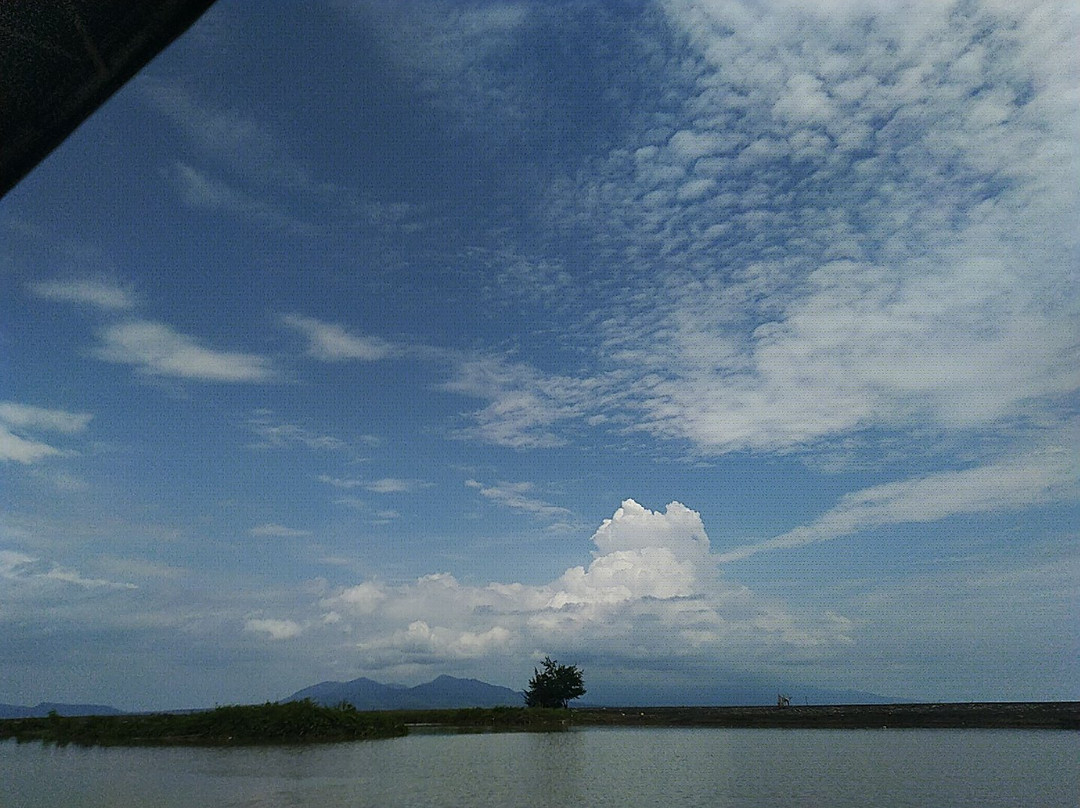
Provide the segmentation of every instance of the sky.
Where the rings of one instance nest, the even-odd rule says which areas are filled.
[[[221,0],[0,202],[0,702],[74,701],[148,710],[268,701],[323,680],[371,679],[413,685],[446,673],[521,689],[545,654],[583,670],[590,701],[707,704],[737,691],[839,689],[913,700],[1080,700],[1080,9],[1068,0],[539,2],[316,2],[300,6]]]

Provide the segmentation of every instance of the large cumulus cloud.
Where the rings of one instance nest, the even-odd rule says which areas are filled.
[[[663,511],[651,511],[630,498],[592,534],[593,558],[588,563],[573,567],[547,583],[494,582],[469,586],[447,572],[427,575],[408,583],[393,584],[370,580],[328,591],[307,623],[310,633],[332,633],[339,638],[337,646],[351,669],[389,672],[499,669],[541,653],[573,653],[649,662],[669,658],[756,659],[820,653],[848,641],[849,622],[835,615],[797,615],[781,603],[767,601],[721,574],[699,513],[675,501]]]

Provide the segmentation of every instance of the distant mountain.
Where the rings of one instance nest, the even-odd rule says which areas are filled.
[[[43,702],[33,707],[5,704],[0,704],[0,719],[10,718],[44,717],[54,710],[60,715],[65,716],[104,715],[119,715],[124,712],[108,705],[80,704]]]
[[[317,703],[330,706],[345,702],[351,703],[359,710],[420,709],[439,709],[506,706],[524,706],[523,694],[508,688],[493,685],[474,679],[462,679],[443,675],[430,682],[412,687],[403,687],[399,685],[386,685],[363,677],[347,682],[328,681],[297,691],[285,701],[295,701],[308,698]]]
[[[434,708],[517,706],[524,706],[523,694],[505,687],[492,685],[475,679],[460,679],[445,675],[441,675],[432,681],[409,689],[405,692],[412,694]]]
[[[789,697],[792,705],[805,705],[893,704],[905,701],[865,691],[820,688],[796,683],[767,682],[751,677],[715,682],[703,682],[696,687],[681,686],[677,691],[654,691],[644,690],[630,683],[623,687],[610,685],[595,690],[575,705],[582,707],[605,706],[736,706],[774,705],[779,694]]]

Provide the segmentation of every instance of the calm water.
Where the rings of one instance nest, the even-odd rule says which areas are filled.
[[[309,806],[316,808],[379,806],[662,806],[935,806],[1027,806],[1076,808],[1080,795],[1080,733],[1057,731],[961,730],[834,730],[584,729],[547,734],[415,735],[400,739],[313,747],[241,749],[80,749],[0,742],[0,806],[7,808],[80,808],[144,806]]]

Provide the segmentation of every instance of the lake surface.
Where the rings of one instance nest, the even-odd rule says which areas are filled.
[[[0,806],[7,808],[97,808],[225,806],[232,808],[362,808],[366,806],[617,806],[834,806],[845,808],[919,806],[1028,806],[1076,808],[1080,789],[1080,732],[1009,730],[906,730],[610,729],[588,728],[559,733],[415,734],[398,739],[303,747],[202,749],[182,748],[57,748],[33,744],[0,743]]]

